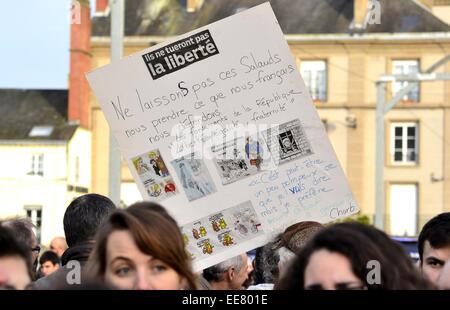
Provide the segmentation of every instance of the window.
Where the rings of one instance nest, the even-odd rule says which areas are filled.
[[[326,61],[322,60],[318,60],[310,61],[304,60],[306,61],[301,61],[300,68],[300,72],[305,83],[305,84],[309,91],[313,100],[319,100],[323,102],[327,100],[327,66]]]
[[[38,243],[40,243],[41,239],[42,218],[42,207],[40,206],[25,206],[24,208],[26,212],[26,218],[30,220],[35,226],[35,232],[37,239]]]
[[[417,184],[392,184],[390,187],[390,234],[396,236],[415,236],[417,233],[417,213],[418,208],[417,201]]]
[[[28,175],[36,175],[43,176],[43,168],[44,154],[33,154],[31,158],[31,168],[29,173],[28,171]]]
[[[418,160],[418,123],[391,123],[391,163],[396,164],[412,165],[417,164]]]
[[[419,60],[394,60],[392,63],[392,68],[393,74],[404,74],[419,73]],[[408,101],[412,101],[419,102],[419,83],[415,82],[411,84],[415,85],[413,89],[403,97],[403,100]],[[406,82],[394,82],[392,90],[394,96],[399,90],[405,87],[410,83]]]
[[[29,133],[29,137],[49,137],[53,131],[53,126],[34,126],[30,132]]]

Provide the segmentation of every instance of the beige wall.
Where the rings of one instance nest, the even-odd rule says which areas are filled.
[[[444,144],[443,139],[445,132],[450,132],[450,126],[445,120],[444,116],[450,117],[450,111],[445,112],[441,109],[395,109],[387,114],[385,123],[386,133],[386,163],[384,175],[385,179],[386,207],[387,216],[389,216],[389,185],[401,183],[417,183],[419,191],[419,228],[430,218],[436,214],[449,209],[450,195],[444,190],[444,186],[448,189],[450,185],[448,178],[444,181],[431,182],[431,173],[437,180],[450,175],[450,156],[444,156],[444,148],[448,148],[445,154],[449,154],[450,143]],[[353,192],[362,212],[373,219],[375,211],[375,142],[376,138],[375,123],[375,109],[320,109],[319,113],[322,119],[326,119],[329,124],[328,134],[341,164],[346,172]],[[419,125],[419,153],[420,159],[418,166],[395,166],[390,163],[390,124],[397,121],[402,122],[418,121]],[[357,118],[357,129],[349,128],[340,123],[349,113]]]
[[[321,109],[318,110],[320,118],[327,123],[327,132],[338,159],[344,171],[347,171],[347,129],[345,121],[346,117],[349,115],[348,110],[344,109]]]
[[[450,1],[447,1],[446,5],[442,5],[434,6],[432,9],[433,14],[448,24],[450,24]]]
[[[68,184],[84,187],[90,189],[92,181],[92,173],[91,164],[92,154],[91,150],[92,140],[92,136],[91,132],[87,130],[82,128],[78,128],[71,139],[68,144],[68,163],[67,161],[68,171],[67,178]],[[76,169],[77,161],[78,157],[78,180],[77,177],[77,173]]]
[[[417,183],[419,192],[419,226],[421,226],[429,219],[436,214],[444,211],[443,198],[443,182],[431,182],[431,173],[437,178],[442,178],[444,170],[444,150],[443,146],[444,124],[444,112],[440,109],[411,109],[409,110],[396,110],[389,112],[386,117],[386,133],[388,133],[390,128],[389,124],[394,121],[417,121],[419,124],[419,162],[417,166],[406,167],[394,166],[388,161],[385,171],[385,179],[387,183]],[[387,155],[389,151],[390,141],[387,141]],[[385,192],[388,193],[388,188]]]
[[[444,169],[442,177],[444,178],[444,194],[443,192],[444,200],[444,211],[450,211],[450,109],[444,109],[444,136],[445,140],[444,149],[445,149],[444,156]]]
[[[1,199],[0,214],[0,220],[11,217],[19,216],[20,217],[26,216],[25,206],[33,206],[40,207],[42,211],[42,223],[41,240],[42,244],[48,244],[54,236],[64,235],[62,221],[65,208],[67,205],[67,176],[68,172],[67,161],[67,145],[64,143],[51,143],[42,142],[36,145],[24,143],[22,144],[0,145],[0,195]],[[43,171],[43,176],[35,175],[29,175],[31,164],[31,158],[33,154],[44,154]]]

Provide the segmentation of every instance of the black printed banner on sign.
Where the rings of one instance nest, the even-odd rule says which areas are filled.
[[[142,56],[153,79],[155,80],[167,74],[174,72],[201,60],[220,53],[208,29],[193,35],[165,46],[159,49],[143,55]]]

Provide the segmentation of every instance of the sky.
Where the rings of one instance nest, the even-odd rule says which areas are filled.
[[[69,62],[70,28],[70,8],[71,0],[0,0],[0,88],[55,89],[67,89],[68,84]],[[95,8],[95,1],[91,1],[91,7]]]

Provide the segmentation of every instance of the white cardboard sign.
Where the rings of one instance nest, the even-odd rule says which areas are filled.
[[[297,69],[289,48],[269,3],[266,3],[147,49],[89,73],[87,77],[144,199],[161,202],[175,218],[181,227],[187,248],[193,259],[194,269],[199,270],[264,244],[268,238],[299,221],[312,220],[324,223],[348,216],[359,211],[343,172],[310,97]]]

